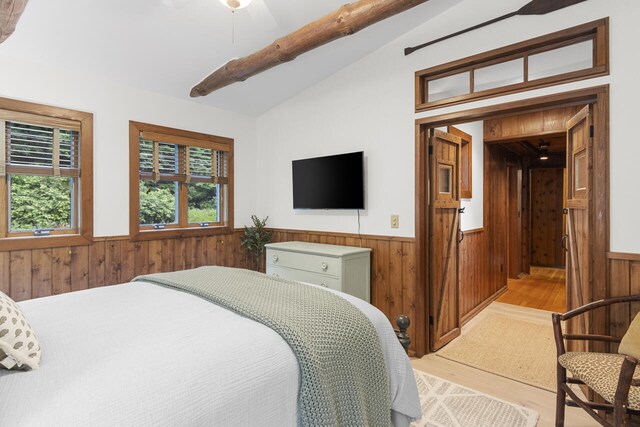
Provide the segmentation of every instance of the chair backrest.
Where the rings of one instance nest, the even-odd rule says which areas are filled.
[[[633,320],[630,325],[626,333],[623,337],[620,344],[618,351],[621,354],[631,356],[637,359],[640,359],[640,313],[638,313]]]

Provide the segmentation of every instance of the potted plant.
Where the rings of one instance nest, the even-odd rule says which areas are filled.
[[[271,232],[267,231],[266,228],[267,217],[262,220],[253,214],[251,217],[253,225],[244,227],[244,234],[241,238],[241,244],[252,258],[252,264],[256,270],[261,270],[262,264],[262,256],[265,251],[265,244],[270,243],[272,238]]]

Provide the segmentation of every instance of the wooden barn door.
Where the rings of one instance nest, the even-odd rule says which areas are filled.
[[[592,256],[590,244],[591,237],[590,222],[590,215],[592,176],[591,172],[592,164],[592,158],[591,154],[593,133],[591,106],[587,106],[567,122],[567,183],[566,220],[567,234],[565,238],[567,254],[566,261],[567,287],[567,310],[571,310],[591,301],[592,261]],[[580,316],[568,325],[570,333],[583,334],[588,332],[589,326],[587,316]]]
[[[429,232],[430,276],[430,326],[431,350],[435,351],[460,335],[458,304],[458,266],[459,244],[460,173],[459,169],[461,138],[438,130],[433,130],[429,142],[430,198]]]

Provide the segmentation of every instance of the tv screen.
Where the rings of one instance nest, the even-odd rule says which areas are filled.
[[[364,209],[364,193],[363,152],[356,152],[344,154],[292,161],[293,195],[293,209]]]

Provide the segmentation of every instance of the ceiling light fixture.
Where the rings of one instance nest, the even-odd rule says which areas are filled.
[[[219,0],[222,4],[228,7],[233,13],[236,10],[244,8],[249,5],[252,1],[253,0]]]
[[[540,140],[539,149],[540,147],[541,153],[541,154],[539,158],[541,160],[548,160],[549,158],[549,152],[550,143],[546,141],[542,140]]]
[[[220,2],[231,10],[232,14],[232,44],[235,44],[235,11],[247,7],[253,0],[219,0]]]

